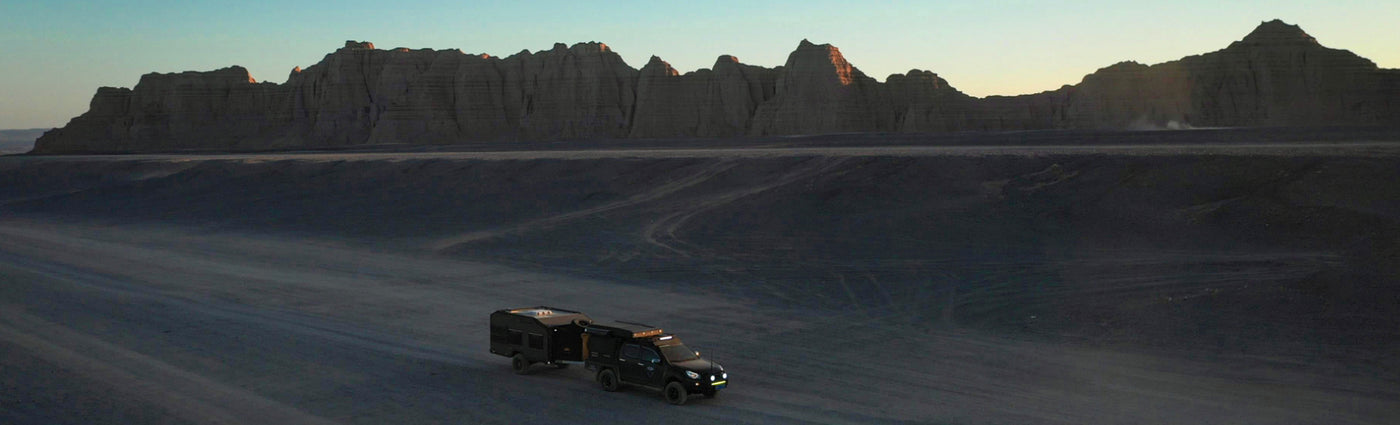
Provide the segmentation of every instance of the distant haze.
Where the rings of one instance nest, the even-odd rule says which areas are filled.
[[[1156,63],[1221,48],[1261,21],[1278,18],[1304,27],[1324,45],[1350,49],[1386,68],[1400,67],[1400,39],[1393,34],[1393,18],[1400,15],[1400,1],[1294,2],[1241,1],[1224,3],[1189,0],[1143,4],[1082,1],[1075,4],[875,1],[856,9],[849,2],[819,1],[738,2],[725,1],[659,6],[639,1],[601,5],[556,1],[504,4],[418,0],[389,3],[350,0],[331,6],[258,1],[159,2],[144,0],[91,4],[86,2],[17,0],[0,3],[0,40],[8,49],[0,61],[0,128],[59,127],[85,110],[97,86],[132,87],[143,73],[215,69],[242,64],[260,81],[282,82],[293,67],[309,65],[347,39],[372,40],[382,48],[459,48],[467,52],[506,56],[522,50],[545,50],[557,42],[601,41],[610,45],[633,67],[641,67],[650,55],[658,55],[682,72],[710,66],[719,55],[731,54],[752,65],[777,66],[802,38],[841,46],[851,62],[878,79],[914,68],[936,71],[954,87],[974,96],[1033,93],[1072,84],[1097,69],[1123,60]]]
[[[35,140],[49,129],[19,129],[17,130],[0,130],[0,155],[27,152],[33,148]]]

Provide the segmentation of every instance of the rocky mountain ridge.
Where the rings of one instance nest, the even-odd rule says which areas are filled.
[[[1348,51],[1326,48],[1296,26],[1276,20],[1264,23],[1226,49],[1150,66],[1127,61],[1098,70],[1077,84],[1038,94],[977,98],[961,93],[931,71],[913,70],[877,82],[846,61],[836,47],[803,40],[782,67],[768,68],[744,64],[732,56],[720,56],[712,68],[681,74],[657,56],[638,71],[602,43],[556,44],[551,50],[518,53],[505,58],[446,50],[375,49],[372,43],[352,41],[306,69],[295,68],[284,84],[258,83],[238,65],[214,71],[144,75],[134,88],[99,88],[87,112],[38,139],[33,153],[98,153],[194,150],[264,150],[383,144],[446,144],[476,141],[722,137],[871,132],[997,131],[1043,129],[1128,129],[1203,126],[1392,125],[1400,122],[1400,70],[1384,69]]]

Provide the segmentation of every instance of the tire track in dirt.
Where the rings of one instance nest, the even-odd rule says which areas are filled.
[[[847,162],[849,158],[841,157],[818,157],[813,164],[789,172],[770,182],[716,195],[703,199],[699,199],[686,203],[687,209],[672,213],[652,222],[642,229],[642,239],[649,244],[662,248],[685,257],[691,257],[690,252],[676,247],[682,245],[690,245],[675,236],[675,232],[688,221],[702,213],[747,197],[788,185],[807,178],[818,176],[834,169]],[[662,241],[663,237],[670,241]]]
[[[635,195],[623,200],[585,209],[533,220],[505,227],[471,232],[438,239],[429,244],[430,249],[437,252],[450,250],[457,246],[510,234],[520,234],[532,231],[546,229],[572,221],[657,200],[708,180],[736,166],[737,162],[730,160],[719,160],[688,176],[668,182],[648,191]]]

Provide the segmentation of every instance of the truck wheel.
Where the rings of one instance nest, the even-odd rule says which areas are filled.
[[[515,373],[521,375],[527,374],[530,363],[522,354],[515,354],[512,358],[512,367]]]
[[[686,403],[688,396],[687,391],[681,383],[676,381],[672,381],[667,384],[663,390],[663,395],[668,402],[674,405],[682,405]]]
[[[613,392],[618,390],[619,384],[616,374],[612,369],[603,369],[598,373],[597,378],[598,383],[599,383],[604,391]]]

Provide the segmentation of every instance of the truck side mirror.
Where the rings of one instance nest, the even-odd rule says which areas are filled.
[[[651,358],[650,361],[654,364],[659,364],[661,360],[658,358]]]

